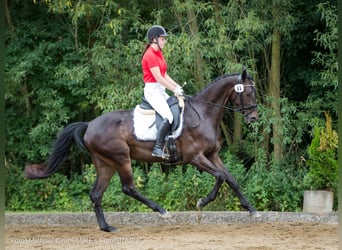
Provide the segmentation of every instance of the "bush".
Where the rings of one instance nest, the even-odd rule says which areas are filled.
[[[308,150],[308,157],[307,165],[310,169],[304,179],[304,183],[306,187],[312,190],[327,190],[332,191],[336,194],[337,193],[338,169],[337,155],[338,137],[336,132],[332,129],[331,118],[329,114],[325,112],[326,119],[326,123],[325,128],[321,128],[317,125],[314,127],[313,132],[314,136]]]
[[[13,211],[88,211],[91,207],[89,196],[89,189],[90,185],[83,176],[74,175],[69,179],[64,175],[57,173],[48,179],[46,180],[31,180],[29,181],[24,178],[22,171],[13,165],[8,165],[5,172],[7,182],[5,190],[6,194],[6,209]]]
[[[21,169],[14,166],[6,167],[6,209],[13,211],[93,211],[89,195],[96,179],[96,172],[93,165],[85,165],[81,175],[73,174],[68,178],[64,175],[57,173],[45,180],[25,180]],[[230,172],[237,181],[246,197],[257,210],[294,211],[301,209],[302,189],[301,181],[303,177],[301,170],[285,165],[275,165],[270,168],[267,167],[266,159],[262,160],[265,154],[259,148],[259,161],[247,171],[242,162],[228,151],[222,154],[222,158]],[[170,167],[168,173],[155,162],[148,171],[135,163],[133,167],[134,180],[138,191],[148,198],[170,211],[182,211],[195,210],[198,199],[205,197],[214,187],[215,179],[212,175],[199,171],[190,165]],[[152,210],[147,206],[122,193],[120,179],[116,173],[112,179],[103,197],[102,203],[104,211],[117,212],[121,211],[136,212],[148,212]],[[202,210],[221,211],[241,211],[240,201],[230,187],[224,182],[215,201],[211,202]]]
[[[303,188],[302,183],[303,169],[299,168],[296,168],[285,163],[273,163],[270,167],[266,165],[267,161],[262,155],[265,155],[262,149],[259,149],[259,161],[252,166],[248,173],[248,176],[244,188],[247,197],[251,204],[255,206],[258,211],[301,211],[302,203],[302,190]]]

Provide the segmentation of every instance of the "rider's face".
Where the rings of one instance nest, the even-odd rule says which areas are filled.
[[[164,46],[167,42],[167,37],[159,36],[161,37],[156,38],[158,39],[158,43],[161,49],[163,49]]]

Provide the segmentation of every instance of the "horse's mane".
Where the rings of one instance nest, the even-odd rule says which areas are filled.
[[[194,95],[193,97],[194,97],[200,94],[210,87],[214,84],[222,79],[229,77],[236,76],[236,75],[240,75],[240,73],[233,73],[229,74],[225,74],[221,76],[218,77],[208,84],[201,90]]]

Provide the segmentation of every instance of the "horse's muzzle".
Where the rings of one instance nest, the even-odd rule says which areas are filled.
[[[249,124],[250,123],[257,121],[259,117],[258,114],[258,108],[257,104],[253,104],[255,105],[243,106],[243,107],[238,109],[238,110],[244,117],[245,122]]]
[[[247,114],[245,114],[244,119],[245,117],[245,122],[249,124],[250,123],[257,121],[259,118],[259,116],[257,111],[256,109],[252,111]]]
[[[246,121],[247,123],[251,123],[257,121],[258,119],[258,117],[246,117]]]

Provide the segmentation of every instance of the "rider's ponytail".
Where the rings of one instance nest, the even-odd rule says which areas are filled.
[[[142,59],[145,53],[151,45],[152,44],[148,43],[145,48],[142,54],[141,59]]]

